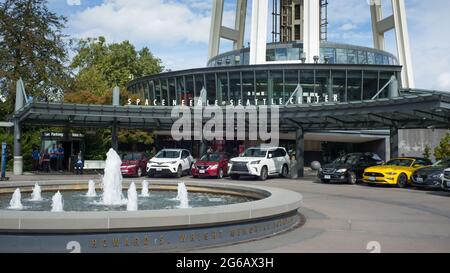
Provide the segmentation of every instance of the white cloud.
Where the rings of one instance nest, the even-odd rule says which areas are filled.
[[[149,46],[156,56],[160,56],[169,69],[186,69],[205,65],[206,61],[210,22],[211,0],[105,0],[101,5],[85,9],[75,14],[69,18],[69,25],[73,36],[81,38],[92,37],[102,35],[112,42],[127,40],[138,46]],[[407,0],[406,2],[416,83],[418,88],[450,90],[448,79],[450,72],[450,28],[444,26],[450,26],[450,17],[447,12],[450,8],[450,1],[432,0],[425,1],[419,0]],[[370,17],[370,8],[366,0],[334,0],[329,3],[329,40],[332,41],[373,47]],[[224,17],[224,26],[234,26],[234,6],[227,0],[225,7],[227,11]],[[396,55],[394,33],[387,33],[387,49]],[[383,0],[385,16],[390,14],[390,1]],[[249,37],[250,18],[247,18],[246,41]],[[228,44],[224,43],[222,49],[228,48]],[[80,0],[66,0],[70,2],[80,2]],[[251,16],[250,8],[247,15]]]
[[[67,4],[70,6],[77,6],[81,5],[81,0],[66,0]]]
[[[197,42],[206,43],[208,40],[210,19],[209,15],[201,14],[193,12],[187,5],[171,1],[155,0],[105,0],[103,4],[85,10],[74,15],[70,21],[71,26],[78,37],[89,37],[102,35],[113,41],[129,40],[135,43],[163,43],[169,46],[171,43],[192,42]]]

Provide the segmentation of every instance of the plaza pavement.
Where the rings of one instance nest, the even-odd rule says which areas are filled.
[[[307,177],[301,180],[270,179],[265,182],[254,180],[241,180],[239,184],[260,185],[282,188],[300,192],[304,198],[300,213],[306,217],[306,223],[301,227],[277,236],[261,240],[235,245],[206,249],[197,250],[194,252],[256,253],[264,252],[287,253],[308,253],[312,252],[339,253],[345,252],[368,253],[368,244],[380,245],[382,252],[406,252],[410,253],[423,252],[450,252],[450,193],[446,192],[418,190],[412,189],[400,189],[393,187],[377,187],[361,185],[336,185],[322,184],[315,179],[313,172],[307,172]],[[99,174],[90,174],[81,176],[52,174],[36,175],[29,174],[22,176],[11,176],[9,182],[22,181],[50,181],[54,180],[75,181],[87,181],[91,179],[99,179]],[[185,177],[179,180],[188,181],[194,181],[189,177]],[[222,183],[218,180],[199,180],[204,181]],[[233,183],[229,178],[222,182]],[[158,179],[159,180],[169,180],[174,178]],[[140,181],[145,178],[131,180]]]

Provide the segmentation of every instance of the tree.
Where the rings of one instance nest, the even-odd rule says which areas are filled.
[[[102,96],[118,85],[124,91],[127,84],[133,78],[160,73],[164,68],[160,59],[154,57],[148,48],[144,48],[138,51],[135,48],[128,40],[120,43],[107,44],[105,37],[100,37],[95,39],[84,39],[79,41],[75,47],[76,55],[73,59],[70,67],[75,75],[74,82],[71,88],[72,92],[88,91],[98,96]]]
[[[446,158],[450,158],[450,133],[447,133],[441,141],[439,145],[435,148],[434,153],[436,160],[441,160]]]
[[[132,78],[160,73],[164,68],[160,59],[154,57],[148,48],[144,48],[138,51],[135,48],[130,42],[126,41],[119,43],[107,44],[104,37],[94,38],[81,40],[75,46],[76,55],[73,59],[70,67],[75,75],[70,91],[65,93],[65,101],[71,103],[112,104],[112,89],[117,85],[121,90],[121,101],[124,102],[129,98],[136,99],[136,96],[126,91],[126,85]],[[152,144],[154,140],[153,136],[150,132],[137,130],[120,130],[119,135],[119,140],[123,143],[132,143],[134,148],[136,143]],[[97,136],[109,138],[102,140],[101,146],[110,141],[111,131],[106,131]]]
[[[67,84],[67,70],[64,65],[67,54],[62,31],[65,26],[66,18],[49,11],[47,7],[47,0],[5,0],[0,2],[0,89],[6,98],[6,103],[0,104],[0,119],[13,111],[15,96],[15,83],[20,77],[24,80],[28,95],[33,96],[35,100],[53,101],[59,100]]]
[[[427,159],[430,159],[431,157],[431,147],[427,145],[426,145],[424,149],[423,157]]]

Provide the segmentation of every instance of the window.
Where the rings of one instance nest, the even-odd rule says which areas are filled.
[[[173,105],[173,100],[177,101],[177,97],[175,85],[175,78],[169,78],[168,83],[169,81],[169,100],[166,105]]]
[[[365,100],[369,100],[373,98],[376,94],[378,91],[378,72],[376,71],[364,71],[364,79],[363,83],[364,91],[363,99]]]
[[[362,93],[361,95],[362,87],[362,71],[348,71],[347,88],[347,100],[348,102],[353,101],[360,101],[362,98]]]
[[[244,72],[242,73],[243,91],[243,105],[247,105],[247,101],[249,100],[251,105],[254,105],[255,95],[254,76],[254,72],[252,71],[248,71],[250,72]]]
[[[241,94],[241,84],[240,73],[238,72],[231,72],[230,75],[230,100],[234,100],[235,104],[236,105],[238,101],[242,99]]]
[[[268,72],[266,71],[256,71],[256,99],[260,102],[258,103],[263,104],[262,100],[266,99],[266,101],[269,97],[268,80]],[[267,101],[268,105],[269,101]]]
[[[224,101],[226,103],[228,103],[229,98],[228,93],[228,78],[226,73],[219,73],[217,76],[217,98],[222,105],[223,105]]]
[[[207,74],[206,77],[206,82],[207,100],[209,101],[210,105],[214,105],[216,98],[217,100],[216,95],[217,94],[216,89],[215,74]]]
[[[354,50],[349,49],[348,52],[348,64],[357,64],[357,52],[358,51]]]
[[[295,6],[295,20],[300,20],[301,18],[301,11],[300,6],[301,5],[297,4]]]
[[[341,64],[346,64],[348,63],[347,54],[346,50],[344,49],[337,48],[336,51],[336,59],[337,59],[336,63]]]
[[[270,71],[270,85],[272,88],[272,97],[275,105],[278,105],[281,99],[284,104],[284,94],[283,75],[283,71]],[[269,92],[270,94],[270,89]]]

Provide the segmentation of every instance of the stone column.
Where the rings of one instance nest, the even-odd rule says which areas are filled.
[[[296,165],[297,171],[297,179],[300,179],[304,177],[304,146],[305,148],[304,139],[304,131],[302,127],[298,127],[296,131],[296,161],[297,167]]]
[[[391,159],[399,157],[399,141],[398,128],[396,127],[391,127],[390,130],[390,151]]]

